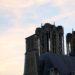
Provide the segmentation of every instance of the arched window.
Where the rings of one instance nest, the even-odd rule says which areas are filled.
[[[59,75],[59,71],[55,68],[51,68],[49,74],[50,75]]]

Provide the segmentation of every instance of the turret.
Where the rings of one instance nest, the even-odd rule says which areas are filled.
[[[71,43],[72,35],[73,34],[69,33],[66,35],[66,44],[67,50],[67,54],[68,56],[71,52]]]
[[[75,31],[72,31],[72,33],[68,33],[66,36],[66,40],[67,50],[67,55],[75,56]]]

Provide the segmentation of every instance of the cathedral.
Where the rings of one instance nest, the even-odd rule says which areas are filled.
[[[26,46],[25,61],[24,71],[24,75],[75,75],[75,31],[72,31],[72,33],[68,33],[66,36],[66,44],[67,54],[65,54],[64,47],[64,29],[61,25],[57,26],[54,25],[56,24],[53,25],[49,23],[45,23],[43,26],[36,28],[35,32],[36,33],[26,38]]]

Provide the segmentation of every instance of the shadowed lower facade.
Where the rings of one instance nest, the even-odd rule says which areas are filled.
[[[61,25],[57,26],[47,23],[44,24],[44,25],[38,28],[36,28],[35,32],[36,33],[26,38],[26,47],[25,60],[24,75],[74,75],[75,68],[74,64],[75,62],[74,58],[75,59],[74,55],[75,41],[74,43],[75,38],[73,37],[75,37],[74,30],[72,33],[68,33],[66,37],[67,51],[67,55],[64,54],[64,30],[62,26]],[[71,69],[70,70],[67,68],[71,67]]]

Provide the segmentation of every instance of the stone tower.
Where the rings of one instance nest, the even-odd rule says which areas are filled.
[[[57,27],[54,25],[47,23],[45,23],[44,26],[39,27],[41,28],[36,28],[35,34],[27,38],[26,39],[26,49],[25,60],[24,75],[38,75],[38,67],[39,63],[38,65],[38,59],[40,55],[48,52],[59,54],[64,54],[64,31],[62,26],[57,26]]]
[[[38,43],[37,41],[38,45],[38,49],[37,49],[39,53],[39,55],[43,53],[50,52],[58,54],[64,54],[64,31],[62,26],[55,27],[57,26],[47,23],[45,25],[40,28],[37,28],[35,32],[36,37],[37,35],[37,39]]]
[[[68,33],[66,36],[66,40],[67,50],[67,54],[70,55],[75,56],[75,31],[72,31],[72,33]]]
[[[37,43],[37,39],[36,35],[33,35],[27,38],[26,39],[26,47],[25,60],[25,65],[24,69],[25,67],[24,71],[24,75],[38,75],[38,65],[37,67],[38,63],[38,56]]]

